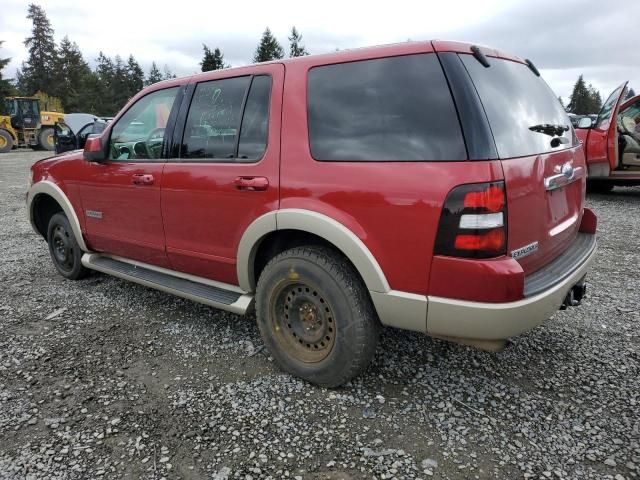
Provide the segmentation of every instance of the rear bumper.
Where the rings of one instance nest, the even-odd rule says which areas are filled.
[[[572,288],[582,281],[595,257],[597,246],[594,234],[581,233],[570,248],[553,262],[525,279],[525,298],[516,301],[491,303],[453,299],[436,296],[427,296],[395,291],[383,293],[370,291],[371,297],[381,321],[384,325],[426,333],[433,336],[446,338],[477,345],[485,341],[500,341],[527,331],[542,323],[563,305],[565,299]]]
[[[532,275],[526,282],[528,296],[521,300],[505,303],[487,303],[466,301],[428,296],[427,331],[429,335],[467,339],[498,340],[517,335],[531,329],[547,320],[562,304],[569,291],[583,279],[594,259],[597,248],[594,234],[580,234],[579,238],[574,244],[579,254],[576,255],[573,248],[564,254],[537,275]]]

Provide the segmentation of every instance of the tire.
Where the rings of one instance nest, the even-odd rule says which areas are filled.
[[[38,136],[38,145],[40,149],[51,151],[55,150],[54,135],[54,129],[49,127],[45,128],[42,128]]]
[[[81,260],[83,253],[77,242],[67,217],[62,213],[56,213],[50,219],[47,231],[47,240],[51,257],[55,267],[62,276],[71,280],[78,280],[88,276],[89,270],[82,265]]]
[[[610,193],[613,189],[614,186],[613,183],[604,181],[587,181],[587,192],[590,193],[603,194]]]
[[[373,357],[380,332],[380,323],[366,289],[356,270],[348,261],[331,249],[324,247],[309,246],[290,249],[274,257],[266,266],[260,276],[257,287],[256,302],[257,321],[264,343],[280,367],[291,374],[323,387],[330,388],[340,386],[364,371]]]
[[[0,130],[0,153],[6,153],[10,151],[13,147],[13,139],[11,135],[5,130]]]

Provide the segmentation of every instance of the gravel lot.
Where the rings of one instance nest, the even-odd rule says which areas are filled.
[[[616,188],[613,194],[589,197],[588,202],[599,216],[599,256],[590,276],[590,294],[581,307],[557,313],[551,322],[517,339],[501,354],[489,354],[408,332],[385,330],[374,363],[365,376],[338,390],[319,389],[280,372],[264,351],[255,322],[97,273],[80,282],[64,281],[54,270],[44,241],[33,233],[25,215],[24,195],[29,165],[44,154],[24,151],[0,156],[0,479],[127,478],[241,479],[478,478],[591,478],[620,480],[640,477],[640,339],[639,332],[640,282],[637,273],[640,256],[640,188]]]

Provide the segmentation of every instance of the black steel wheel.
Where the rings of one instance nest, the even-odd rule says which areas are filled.
[[[63,213],[57,213],[51,217],[48,228],[47,238],[50,254],[54,264],[59,273],[66,278],[74,280],[83,278],[88,274],[89,270],[82,265],[81,260],[83,253],[76,240],[73,231],[67,218]]]
[[[336,328],[331,307],[319,287],[304,282],[283,280],[271,297],[270,316],[279,346],[288,351],[292,351],[297,358],[306,363],[318,362],[324,360],[330,353],[335,343],[336,335]]]
[[[326,387],[335,387],[343,384],[364,371],[372,359],[378,339],[380,325],[367,291],[356,270],[344,256],[329,248],[316,246],[290,249],[278,255],[270,261],[260,275],[256,293],[256,311],[259,328],[266,346],[282,369],[305,380]]]

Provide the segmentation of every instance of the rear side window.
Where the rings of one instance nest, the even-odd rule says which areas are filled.
[[[243,102],[251,77],[247,76],[199,83],[196,87],[187,118],[185,128],[182,158],[207,159],[217,159],[221,160],[233,158],[236,145],[236,139],[239,132]]]
[[[485,68],[471,55],[461,53],[460,57],[471,77],[479,95],[489,122],[500,158],[520,157],[560,150],[574,146],[577,142],[570,120],[557,98],[541,77],[536,76],[526,64],[489,57],[489,67]],[[555,127],[565,127],[569,129],[560,135],[562,142],[554,141],[557,146],[551,145],[556,132],[545,133],[543,125],[551,125]]]
[[[308,121],[310,149],[314,159],[324,161],[424,161],[465,160],[467,156],[459,122],[453,101],[439,62],[434,54],[420,54],[314,67],[308,74]]]

